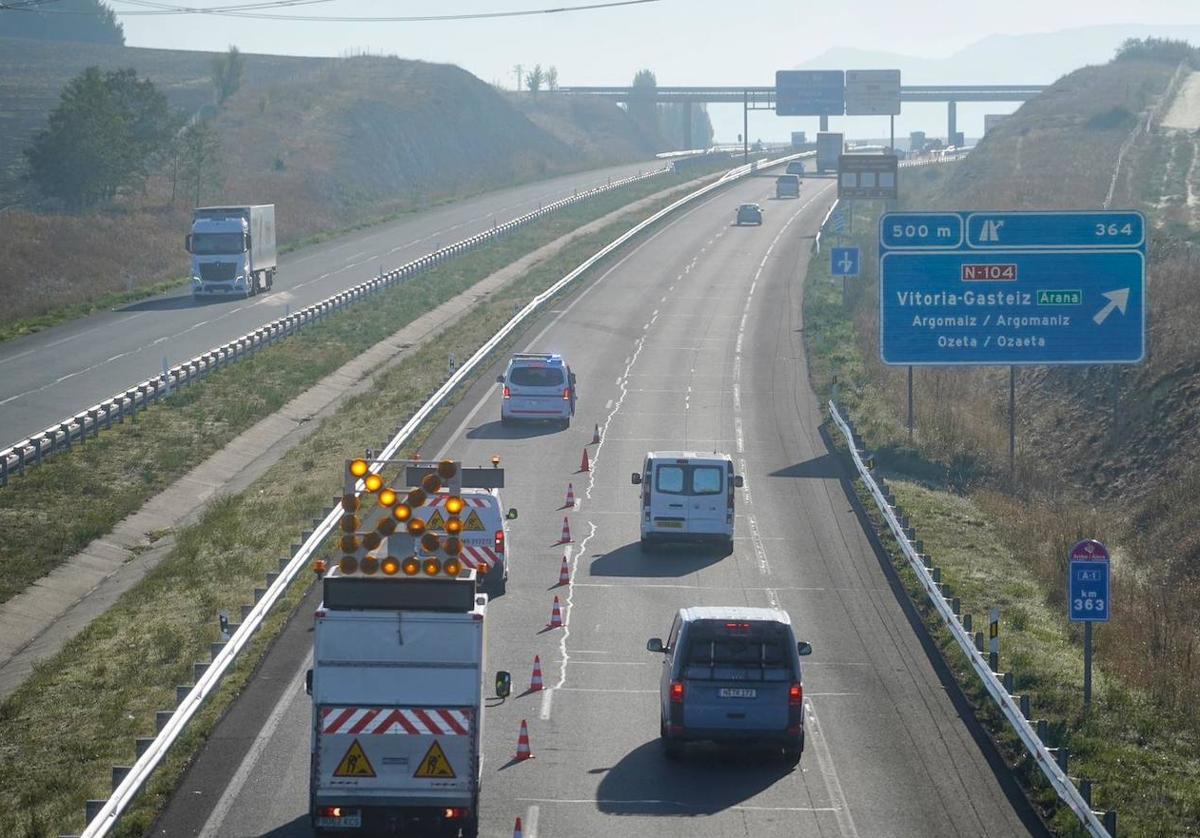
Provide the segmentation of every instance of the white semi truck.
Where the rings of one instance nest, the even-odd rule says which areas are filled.
[[[234,294],[249,297],[272,288],[277,265],[275,209],[273,204],[262,205],[203,207],[194,209],[191,230],[185,240],[185,248],[191,255],[192,296],[197,299],[209,296]]]
[[[478,835],[480,782],[486,595],[476,594],[474,572],[456,578],[409,576],[370,578],[343,574],[335,567],[324,577],[324,601],[315,614],[313,667],[307,685],[312,698],[310,813],[314,834],[419,835],[474,838]],[[510,674],[497,673],[496,695],[503,698],[510,694]]]

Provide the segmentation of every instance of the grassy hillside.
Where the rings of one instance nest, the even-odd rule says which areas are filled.
[[[199,196],[202,203],[276,203],[282,245],[494,188],[606,163],[634,159],[646,155],[631,122],[617,106],[593,103],[582,109],[526,106],[529,117],[504,95],[457,67],[389,58],[303,59],[250,55],[244,85],[213,118],[222,147],[211,181]],[[58,214],[25,202],[4,212],[0,247],[0,293],[8,302],[0,316],[0,327],[74,307],[105,303],[106,295],[151,287],[184,274],[188,262],[180,246],[189,218],[190,197],[182,185],[173,202],[169,168],[152,177],[143,193],[125,195],[113,206],[81,215]],[[175,106],[188,110],[212,106],[208,70],[211,54],[0,40],[0,146],[13,170],[21,147],[57,101],[58,89],[84,65],[131,66],[160,85]]]
[[[873,271],[852,289],[850,315],[861,356],[840,362],[851,399],[891,468],[973,496],[982,508],[1004,522],[998,531],[1043,584],[1047,603],[1062,608],[1066,550],[1079,536],[1098,536],[1116,549],[1115,615],[1098,640],[1100,664],[1175,713],[1200,701],[1200,542],[1194,524],[1200,487],[1200,344],[1193,333],[1200,306],[1195,292],[1198,229],[1161,190],[1179,191],[1194,153],[1179,161],[1180,136],[1157,127],[1180,77],[1174,64],[1125,60],[1070,73],[987,136],[964,162],[910,172],[903,183],[904,209],[1095,208],[1102,205],[1118,173],[1112,206],[1143,209],[1152,223],[1148,277],[1148,354],[1143,365],[1019,368],[1017,375],[1017,457],[1014,475],[1008,473],[1008,369],[998,368],[917,368],[914,374],[916,435],[910,444],[905,427],[906,370],[881,366],[878,360],[878,286]],[[861,238],[863,247],[876,248],[871,231]],[[833,356],[817,362],[827,368],[840,361]]]

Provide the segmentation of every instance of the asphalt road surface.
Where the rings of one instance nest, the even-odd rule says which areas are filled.
[[[936,664],[849,502],[840,467],[819,436],[820,407],[808,384],[802,340],[801,289],[810,240],[833,196],[832,181],[805,181],[799,200],[770,200],[772,178],[754,178],[694,207],[649,237],[580,294],[549,312],[531,333],[528,349],[565,353],[578,375],[579,411],[571,429],[501,428],[494,375],[485,377],[441,427],[425,456],[450,454],[471,466],[499,453],[507,470],[504,503],[521,511],[511,533],[512,571],[507,593],[488,606],[488,670],[512,670],[515,696],[485,711],[481,835],[510,838],[516,816],[524,818],[525,837],[843,836],[1013,836],[1041,830]],[[763,751],[700,750],[679,763],[666,761],[659,748],[657,692],[661,658],[644,650],[647,637],[666,635],[673,613],[684,605],[782,606],[815,652],[803,661],[808,746],[797,768]],[[185,778],[155,831],[168,836],[306,836],[311,704],[302,687],[311,648],[311,595]],[[730,453],[747,483],[739,493],[734,555],[681,547],[643,556],[638,543],[638,489],[629,484],[647,449],[714,449]],[[571,481],[580,505],[571,513],[573,583],[557,589],[564,496]],[[735,206],[756,199],[766,207],[763,227],[732,227]],[[528,720],[534,760],[511,764],[521,719]],[[542,657],[548,691],[524,694],[535,653]],[[576,473],[594,422],[603,430],[588,473]],[[555,592],[567,606],[566,629],[545,630]]]
[[[294,311],[377,275],[381,267],[390,268],[481,231],[581,190],[664,165],[654,161],[595,170],[492,192],[281,256],[273,290],[257,297],[193,301],[189,289],[80,319],[25,337],[0,344],[0,448],[7,447],[130,386],[161,373],[164,356],[172,366],[233,339],[283,315],[289,306]],[[287,224],[286,206],[277,209],[281,226]],[[187,231],[180,229],[180,247]]]

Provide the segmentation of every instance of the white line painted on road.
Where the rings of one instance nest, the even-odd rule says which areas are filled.
[[[811,700],[805,697],[805,706],[808,722],[806,729],[806,740],[813,745],[820,770],[836,813],[839,830],[843,838],[858,838],[858,833],[837,776],[830,751],[822,729],[819,723]]]
[[[523,838],[537,838],[539,807],[538,805],[530,805],[527,811],[525,820],[522,825],[523,827]]]

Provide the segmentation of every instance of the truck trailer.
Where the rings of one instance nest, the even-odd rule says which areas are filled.
[[[262,205],[203,207],[194,209],[191,230],[185,241],[185,248],[191,255],[191,273],[193,298],[219,295],[241,295],[247,298],[272,288],[277,265],[275,209],[273,204]]]

